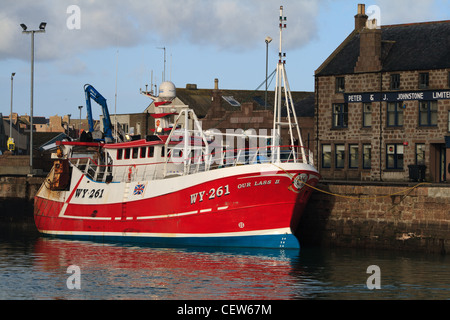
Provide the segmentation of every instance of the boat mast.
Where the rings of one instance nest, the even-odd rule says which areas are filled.
[[[295,144],[293,128],[296,128],[298,139],[298,146],[301,152],[303,162],[307,162],[306,154],[304,149],[297,118],[288,81],[285,68],[285,59],[286,55],[282,50],[282,33],[284,28],[286,28],[286,17],[283,16],[283,6],[280,6],[279,27],[280,31],[279,40],[279,57],[276,72],[276,81],[274,111],[273,131],[272,142],[272,162],[280,162],[281,129],[284,126],[289,128],[290,146],[294,162],[298,161]],[[284,101],[286,108],[287,122],[281,122],[281,111],[283,104],[282,97],[284,93]]]

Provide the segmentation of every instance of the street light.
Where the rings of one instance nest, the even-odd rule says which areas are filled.
[[[267,81],[268,75],[268,46],[269,44],[272,40],[272,38],[268,36],[268,37],[265,38],[266,48],[266,69],[265,86],[265,110],[267,107],[267,95],[268,85]]]
[[[81,136],[81,112],[83,107],[81,104],[80,106],[78,106],[79,111],[80,109],[80,116],[79,120],[80,118],[79,129],[79,139]]]
[[[11,100],[10,117],[10,130],[9,137],[12,138],[12,121],[13,103],[13,77],[14,77],[16,73],[14,71],[11,75]]]
[[[46,22],[42,22],[39,26],[39,30],[27,30],[27,27],[24,23],[20,24],[23,30],[22,33],[25,34],[31,34],[31,83],[30,104],[30,174],[33,174],[33,102],[34,92],[33,94],[34,86],[34,33],[45,33]]]

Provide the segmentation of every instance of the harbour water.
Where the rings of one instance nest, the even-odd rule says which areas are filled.
[[[115,299],[186,300],[359,300],[445,300],[450,298],[450,257],[432,254],[334,248],[303,248],[299,250],[262,250],[211,248],[204,247],[186,248],[157,248],[149,246],[54,239],[40,236],[32,225],[15,227],[0,225],[0,300],[105,300]],[[378,266],[379,272],[372,272],[370,266]],[[379,290],[372,287],[378,280]]]

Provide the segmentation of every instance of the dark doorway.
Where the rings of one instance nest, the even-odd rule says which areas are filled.
[[[445,182],[447,174],[446,165],[447,161],[446,160],[446,144],[430,144],[430,172],[433,182]]]

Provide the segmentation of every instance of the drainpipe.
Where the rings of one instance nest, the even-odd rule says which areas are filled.
[[[383,77],[382,70],[380,70],[380,100],[379,104],[380,118],[380,129],[379,127],[380,134],[379,139],[380,143],[379,162],[379,180],[382,181],[382,153],[383,155],[382,146],[382,101],[382,94],[383,90],[382,87],[382,83]]]
[[[316,126],[316,139],[315,137],[316,143],[316,165],[318,170],[319,168],[319,80],[317,76],[315,74],[315,85],[316,97],[315,106]]]

